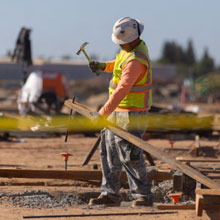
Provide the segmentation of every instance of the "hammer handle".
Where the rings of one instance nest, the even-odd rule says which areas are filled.
[[[89,62],[89,63],[92,62],[92,61],[85,51],[86,50],[82,50],[84,54]]]
[[[85,50],[82,50],[84,54],[89,62],[89,63],[92,62],[92,61],[88,55]],[[98,76],[100,75],[100,71],[97,70],[96,73],[97,77]]]

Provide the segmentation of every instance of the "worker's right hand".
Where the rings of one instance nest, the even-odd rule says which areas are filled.
[[[100,120],[101,116],[98,112],[90,112],[91,117],[92,115],[91,120],[94,122],[98,122],[96,121]]]
[[[91,121],[97,126],[101,125],[99,124],[102,123],[103,118],[102,117],[98,112],[97,112],[90,112],[91,117]]]
[[[97,61],[93,61],[89,63],[89,66],[92,72],[96,72],[100,70],[104,70],[106,68],[106,64],[105,63],[95,62]]]

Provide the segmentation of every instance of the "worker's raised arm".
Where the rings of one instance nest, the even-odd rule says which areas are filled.
[[[100,70],[106,72],[112,73],[114,69],[115,60],[107,62],[105,62],[102,63],[102,62],[93,61],[89,63],[89,66],[92,72],[95,72]]]
[[[114,59],[113,61],[105,62],[106,66],[104,70],[103,71],[105,72],[112,73],[114,69],[115,61]]]

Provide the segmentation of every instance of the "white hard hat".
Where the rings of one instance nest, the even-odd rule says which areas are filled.
[[[117,21],[116,22],[113,27],[112,40],[114,43],[119,44],[126,44],[131,42],[136,39],[140,36],[144,29],[144,24],[140,21],[137,19],[133,19],[129,17],[126,17],[122,18]]]

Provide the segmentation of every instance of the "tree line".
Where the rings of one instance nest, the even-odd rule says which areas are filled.
[[[201,58],[197,59],[196,57],[192,40],[189,40],[186,48],[184,48],[180,45],[177,43],[173,41],[166,41],[163,46],[162,48],[162,52],[161,56],[157,62],[159,63],[166,64],[174,64],[182,68],[178,68],[181,69],[186,74],[190,75],[194,78],[198,77],[203,76],[208,73],[216,71],[220,69],[219,67],[216,67],[214,59],[209,55],[209,52],[207,48],[205,49]]]

